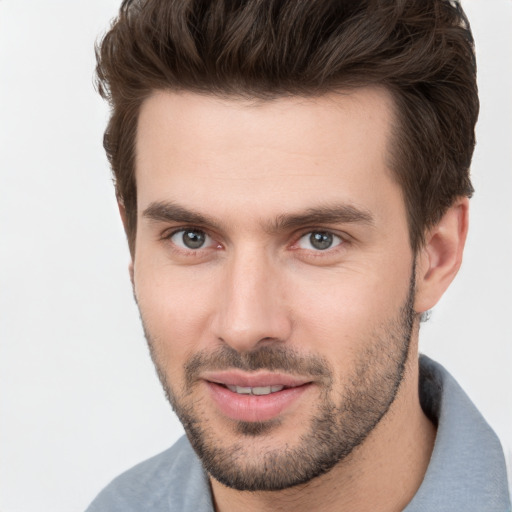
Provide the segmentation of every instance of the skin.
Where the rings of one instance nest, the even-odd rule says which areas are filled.
[[[367,437],[327,473],[308,482],[279,491],[240,492],[211,478],[215,506],[218,511],[242,510],[402,510],[420,486],[435,440],[435,429],[422,412],[418,397],[418,316],[436,303],[459,269],[467,227],[467,199],[458,199],[426,237],[425,246],[415,255],[411,252],[403,195],[389,168],[389,135],[394,117],[392,99],[383,89],[365,88],[346,94],[335,94],[314,98],[283,98],[270,101],[223,99],[186,93],[157,92],[143,103],[138,124],[136,171],[138,202],[138,225],[131,277],[155,364],[174,404],[194,411],[210,443],[221,451],[237,445],[238,463],[255,468],[264,462],[264,453],[281,453],[284,447],[299,448],[323,402],[343,406],[365,361],[369,362],[365,381],[382,388],[378,375],[394,369],[402,340],[390,333],[400,318],[411,289],[412,268],[415,264],[412,331],[405,368],[393,399]],[[217,406],[204,379],[186,380],[186,366],[197,354],[214,355],[228,349],[242,357],[263,350],[279,350],[324,362],[331,371],[329,385],[326,377],[311,378],[306,390],[259,434],[245,432]],[[183,246],[181,229],[193,228],[207,234],[205,245],[194,251]],[[310,244],[309,234],[314,231],[334,234],[332,247],[320,251]],[[325,217],[325,206],[345,213],[336,219]],[[304,216],[313,209],[324,210],[313,219]],[[292,217],[294,222],[277,222]]]

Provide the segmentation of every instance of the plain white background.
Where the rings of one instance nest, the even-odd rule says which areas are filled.
[[[130,288],[127,270],[129,258],[100,139],[109,112],[93,88],[93,43],[114,15],[121,0],[0,0],[0,479],[0,512],[80,512],[109,480],[123,470],[169,446],[182,431],[165,400],[150,362]],[[510,297],[512,285],[512,93],[511,50],[512,2],[508,0],[463,0],[477,43],[482,110],[478,128],[478,144],[472,169],[476,193],[472,203],[472,224],[463,269],[421,332],[421,349],[444,364],[454,374],[500,436],[510,462],[512,450],[512,302]]]

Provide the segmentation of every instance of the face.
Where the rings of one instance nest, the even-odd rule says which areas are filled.
[[[405,208],[401,191],[387,165],[389,137],[393,118],[392,100],[381,89],[361,89],[353,92],[310,99],[286,98],[262,102],[163,92],[155,94],[143,104],[138,125],[136,172],[138,200],[138,223],[133,272],[134,289],[155,366],[170,400],[205,467],[216,480],[239,490],[277,490],[303,483],[339,464],[370,435],[393,403],[401,384],[414,322],[414,259],[410,248]]]

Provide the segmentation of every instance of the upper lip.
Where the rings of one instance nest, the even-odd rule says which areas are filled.
[[[303,378],[290,375],[270,372],[265,372],[247,373],[239,371],[222,371],[218,372],[205,372],[201,377],[207,381],[228,386],[251,387],[283,386],[286,387],[297,387],[311,382],[311,379]]]

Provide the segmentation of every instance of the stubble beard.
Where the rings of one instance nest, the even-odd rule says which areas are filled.
[[[163,363],[157,356],[156,344],[145,327],[146,336],[154,364],[168,400],[183,425],[188,438],[207,472],[219,482],[233,489],[249,491],[277,491],[305,483],[327,472],[343,460],[364,441],[386,414],[396,397],[403,379],[416,315],[413,308],[415,274],[413,269],[407,298],[397,316],[375,330],[370,343],[366,343],[349,378],[344,380],[348,385],[333,399],[334,371],[323,358],[316,356],[303,356],[290,349],[275,345],[266,345],[251,352],[242,354],[227,346],[213,353],[198,353],[185,363],[185,384],[180,394],[171,386]],[[232,440],[218,439],[220,435],[209,424],[209,418],[202,412],[201,401],[194,398],[198,375],[205,370],[221,370],[233,368],[252,371],[260,369],[288,372],[292,374],[319,377],[326,383],[319,398],[317,409],[306,432],[302,434],[296,446],[269,448],[266,441],[280,425],[279,419],[262,422],[235,422]],[[261,442],[257,461],[247,453],[247,443]]]

